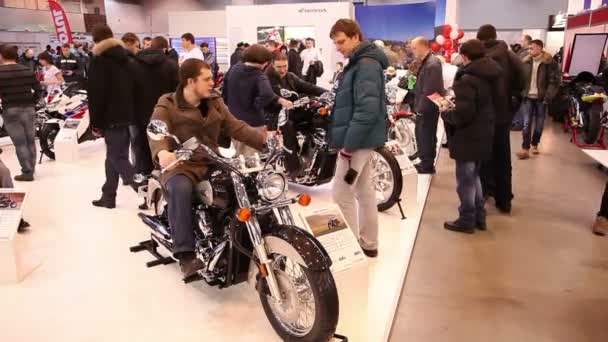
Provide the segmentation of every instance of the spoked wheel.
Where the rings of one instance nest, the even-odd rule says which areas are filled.
[[[396,140],[399,144],[399,145],[409,158],[412,159],[416,155],[417,151],[417,145],[415,135],[415,119],[412,117],[403,117],[396,120],[393,127],[392,126],[389,132],[389,140]]]
[[[41,152],[49,158],[53,160],[55,159],[54,144],[55,139],[59,131],[59,125],[45,125],[40,133],[39,141],[41,149]]]
[[[299,341],[306,342],[329,341],[333,335],[337,326],[339,305],[335,283],[330,271],[312,271],[283,255],[273,254],[272,268],[276,277],[281,295],[281,303],[277,302],[263,291],[260,292],[260,298],[265,312],[273,328],[284,341]]]
[[[372,180],[377,196],[377,207],[380,212],[386,211],[395,205],[399,199],[403,188],[403,180],[400,167],[395,157],[389,150],[384,147],[374,150],[371,161],[373,176]]]

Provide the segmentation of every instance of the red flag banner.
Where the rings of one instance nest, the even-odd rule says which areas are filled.
[[[60,4],[53,0],[49,0],[49,5],[57,36],[58,40],[63,44],[69,43],[73,43],[72,34],[66,13],[65,12]]]

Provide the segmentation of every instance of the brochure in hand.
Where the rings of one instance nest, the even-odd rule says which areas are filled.
[[[438,107],[440,112],[444,112],[453,111],[455,108],[455,104],[452,97],[445,97],[437,93],[433,94],[426,97],[433,102]]]

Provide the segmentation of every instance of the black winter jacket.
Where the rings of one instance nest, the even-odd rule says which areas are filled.
[[[33,107],[42,95],[42,89],[33,71],[21,64],[5,64],[0,66],[0,99],[2,102],[2,106],[5,110],[10,107],[29,106]]]
[[[414,111],[418,114],[423,115],[429,113],[434,113],[438,111],[437,106],[426,97],[435,93],[443,95],[445,91],[442,72],[442,65],[440,60],[430,53],[423,61],[419,70],[417,77],[417,81],[414,90],[415,97],[414,106]]]
[[[319,96],[324,93],[328,91],[311,83],[305,81],[293,73],[289,72],[282,80],[279,75],[273,68],[269,68],[266,73],[274,92],[280,97],[280,89],[285,89],[296,92],[301,95],[306,96]]]
[[[230,61],[230,65],[231,67],[237,64],[242,61],[242,58],[243,50],[237,47],[231,56]]]
[[[256,127],[265,126],[265,120],[264,109],[278,100],[278,97],[273,91],[267,76],[263,71],[256,67],[247,65],[243,63],[238,63],[232,67],[227,73],[225,77],[224,86],[222,95],[231,113],[238,119],[246,122],[251,126]]]
[[[499,125],[511,124],[516,109],[511,106],[513,96],[519,98],[525,85],[523,65],[520,58],[508,49],[507,45],[504,41],[494,40],[484,41],[486,49],[486,56],[491,58],[499,64],[503,72],[503,93],[494,95],[495,106],[499,109],[497,110],[495,123]]]
[[[91,123],[93,127],[104,129],[132,124],[134,117],[134,61],[129,58],[122,41],[112,38],[102,41],[95,45],[90,65],[88,94]]]
[[[455,78],[453,89],[455,93],[456,106],[454,111],[442,113],[442,117],[446,125],[449,149],[451,158],[460,161],[481,161],[491,159],[493,142],[495,113],[492,92],[502,91],[502,69],[495,61],[486,57],[474,61],[460,69]]]
[[[179,82],[178,75],[178,67],[177,63],[164,54],[162,50],[149,48],[141,51],[135,57],[135,91],[134,96],[135,124],[144,126],[148,124],[155,106],[159,99],[163,94],[175,92]]]
[[[62,54],[60,54],[56,61],[56,67],[63,72],[63,76],[66,83],[75,82],[80,82],[84,79],[85,71],[84,66],[80,57],[70,53],[70,56],[66,57]]]
[[[289,72],[294,74],[299,77],[303,76],[302,75],[303,62],[299,54],[296,49],[289,49],[288,54],[287,52],[288,58],[288,70]]]

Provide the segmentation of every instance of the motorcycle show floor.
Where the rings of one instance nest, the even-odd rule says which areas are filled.
[[[599,208],[607,175],[597,169],[594,161],[572,144],[557,124],[547,123],[541,146],[542,154],[526,161],[513,160],[515,196],[512,215],[500,215],[489,202],[488,231],[469,235],[450,232],[443,229],[443,221],[456,218],[458,201],[455,191],[454,163],[445,152],[438,161],[438,173],[433,182],[392,331],[390,341],[427,342],[451,341],[540,342],[608,342],[608,238],[591,234],[591,225]],[[513,153],[521,144],[521,132],[512,133]]]
[[[23,217],[33,225],[29,233],[17,237],[20,250],[27,258],[39,260],[40,266],[19,284],[0,285],[0,341],[22,342],[29,341],[61,342],[132,341],[279,341],[265,317],[256,292],[245,284],[222,290],[206,286],[202,282],[186,285],[182,283],[179,269],[175,264],[147,269],[144,263],[152,259],[146,253],[130,254],[129,247],[149,238],[149,231],[137,216],[140,201],[129,187],[119,188],[116,209],[111,210],[92,207],[91,200],[98,198],[104,177],[104,146],[101,140],[80,145],[80,159],[71,163],[53,162],[46,159],[38,166],[35,183],[16,183],[17,187],[29,191]],[[353,334],[343,330],[344,326],[361,325],[367,322],[340,322],[337,332],[348,336],[350,341],[385,341],[390,328],[415,238],[429,181],[424,176],[418,185],[417,175],[407,175],[405,179],[403,198],[407,220],[401,221],[397,206],[380,215],[380,256],[376,259],[369,259],[367,270],[369,279],[367,323],[369,336]],[[313,189],[313,208],[321,208],[331,203],[330,186]],[[13,146],[5,146],[1,158],[15,176],[19,169]],[[423,191],[417,199],[417,187]],[[348,298],[340,298],[344,302],[348,308]]]

